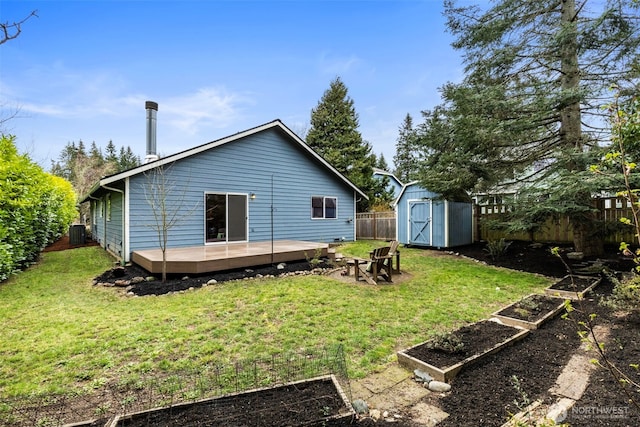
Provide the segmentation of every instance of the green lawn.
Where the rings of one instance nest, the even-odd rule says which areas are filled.
[[[361,377],[394,360],[396,351],[425,340],[436,331],[447,330],[481,319],[500,307],[547,286],[549,281],[534,275],[489,267],[464,259],[447,256],[429,256],[430,252],[417,249],[402,249],[402,269],[412,274],[413,278],[400,284],[376,286],[349,284],[320,276],[303,276],[222,283],[186,293],[153,297],[125,297],[120,289],[91,287],[92,278],[109,268],[114,262],[101,248],[93,247],[44,254],[41,263],[0,285],[0,316],[2,323],[0,340],[0,397],[94,389],[112,381],[152,371],[165,373],[215,362],[225,362],[293,350],[342,343],[348,356],[350,376]],[[381,242],[356,242],[338,249],[342,254],[363,256]]]

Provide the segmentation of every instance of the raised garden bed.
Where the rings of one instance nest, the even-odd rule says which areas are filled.
[[[545,322],[551,319],[564,310],[564,299],[558,298],[553,296],[540,294],[532,294],[512,304],[493,314],[492,316],[507,325],[524,328],[529,330],[536,329]]]
[[[184,403],[118,416],[106,425],[109,427],[167,427],[171,426],[194,427],[220,426],[231,427],[242,427],[258,426],[262,427],[339,425],[340,421],[347,421],[355,416],[354,411],[334,376],[325,376],[313,379],[295,382],[280,386],[260,389],[192,402]]]
[[[601,282],[601,277],[571,275],[567,275],[549,287],[545,289],[545,294],[568,299],[581,299]]]
[[[398,361],[401,365],[410,370],[419,369],[430,374],[435,380],[448,382],[453,378],[464,368],[477,362],[483,358],[498,351],[502,348],[523,338],[528,334],[529,330],[513,327],[489,320],[484,320],[473,324],[465,326],[447,335],[438,337],[397,353]]]

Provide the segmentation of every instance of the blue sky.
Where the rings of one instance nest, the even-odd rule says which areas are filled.
[[[153,100],[159,103],[157,144],[160,155],[169,155],[279,118],[297,134],[308,130],[311,112],[336,76],[346,84],[359,116],[359,130],[378,155],[382,153],[391,165],[399,128],[407,112],[420,122],[420,111],[431,108],[440,102],[438,88],[448,81],[460,81],[462,74],[461,55],[450,47],[451,35],[446,32],[442,0],[312,1],[162,1],[58,1],[0,0],[0,22],[18,21],[37,8],[39,17],[24,22],[21,36],[0,46],[0,105],[5,111],[19,108],[19,116],[6,124],[7,131],[17,137],[18,148],[47,169],[68,142],[83,140],[87,146],[94,141],[103,149],[110,139],[118,146],[129,146],[144,159],[145,141],[145,100]]]

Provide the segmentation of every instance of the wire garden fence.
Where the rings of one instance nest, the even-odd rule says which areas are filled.
[[[326,375],[334,375],[350,401],[351,394],[343,345],[336,345],[323,348],[278,354],[263,358],[248,359],[226,364],[214,364],[169,374],[148,373],[142,376],[130,376],[87,393],[34,396],[0,401],[0,426],[34,426],[43,427],[104,425],[104,420],[118,415],[186,402],[191,402],[259,388],[271,387]],[[89,419],[98,419],[95,424],[80,422]]]

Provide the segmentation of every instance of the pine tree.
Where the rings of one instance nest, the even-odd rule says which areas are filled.
[[[105,161],[108,163],[118,163],[118,158],[116,148],[112,140],[109,140],[105,150]]]
[[[385,155],[381,153],[377,160],[376,165],[377,168],[388,172],[389,170],[389,166],[384,156]]]
[[[396,153],[393,159],[395,167],[394,175],[402,182],[406,183],[415,180],[417,176],[419,163],[418,158],[418,151],[416,133],[413,126],[413,118],[408,113],[399,129],[399,134],[396,143]]]
[[[95,140],[91,145],[89,155],[89,159],[92,164],[92,165],[100,167],[101,166],[105,163],[105,160],[102,153],[101,149],[96,145]]]
[[[376,160],[369,143],[363,140],[358,128],[358,116],[354,107],[354,102],[348,95],[348,89],[339,77],[331,82],[329,89],[323,95],[317,106],[311,111],[311,126],[308,132],[306,141],[308,145],[354,184],[369,196],[371,200],[362,200],[358,202],[357,207],[358,211],[365,211],[375,197],[374,188],[376,184],[373,175],[373,170]]]
[[[568,216],[573,229],[575,249],[588,256],[602,253],[602,230],[593,214],[591,194],[600,190],[598,181],[588,174],[588,166],[598,154],[599,143],[607,137],[605,127],[597,128],[602,105],[608,102],[608,87],[613,81],[630,92],[638,86],[638,76],[630,66],[639,61],[640,30],[637,12],[639,3],[583,1],[578,4],[576,0],[498,0],[485,12],[476,7],[456,7],[453,1],[445,1],[445,10],[449,28],[456,38],[454,47],[463,51],[466,68],[465,80],[458,85],[448,84],[442,90],[445,103],[427,114],[421,139],[426,155],[426,166],[421,173],[421,181],[435,191],[445,190],[459,193],[481,187],[487,188],[505,180],[518,181],[523,209],[516,209],[509,221],[514,230],[534,229],[550,216]]]
[[[118,172],[126,170],[135,167],[139,166],[141,163],[140,158],[134,154],[129,145],[125,148],[121,147],[119,156],[117,160]]]

